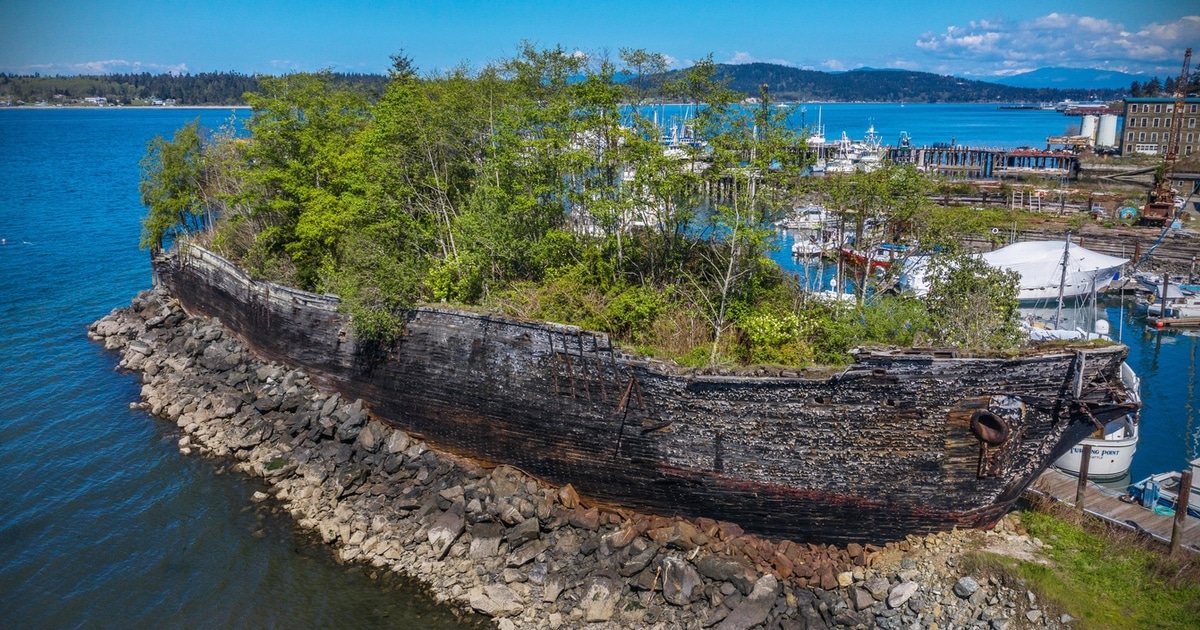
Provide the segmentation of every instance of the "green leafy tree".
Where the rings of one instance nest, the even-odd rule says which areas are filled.
[[[147,145],[147,152],[141,161],[142,176],[139,188],[142,202],[148,209],[148,214],[143,220],[142,248],[161,249],[165,238],[180,229],[186,233],[198,231],[212,222],[207,213],[203,183],[205,175],[205,162],[198,118],[177,130],[170,142],[157,134]]]
[[[260,233],[257,244],[265,258],[287,257],[295,270],[295,282],[303,288],[317,288],[320,269],[330,262],[338,239],[345,231],[355,213],[362,211],[363,170],[354,146],[355,135],[369,121],[368,97],[360,90],[335,84],[328,71],[259,78],[261,92],[246,95],[253,111],[246,127],[254,136],[245,153],[251,165],[247,175],[261,194],[250,210],[254,215],[266,215],[271,227]]]
[[[967,254],[937,256],[929,263],[927,279],[930,287],[925,302],[930,320],[926,335],[930,343],[972,349],[990,349],[1007,350],[1015,348],[1021,343],[1017,297],[1020,277],[1016,272],[994,268],[980,257]]]

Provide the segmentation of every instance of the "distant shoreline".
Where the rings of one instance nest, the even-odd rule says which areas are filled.
[[[177,110],[200,109],[251,109],[250,105],[186,105],[164,106],[145,105],[97,106],[63,106],[14,105],[0,107],[0,111],[17,109],[28,110],[122,110],[127,109],[150,110]]]

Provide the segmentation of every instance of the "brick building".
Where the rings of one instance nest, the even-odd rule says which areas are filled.
[[[1121,148],[1121,155],[1147,154],[1152,155],[1164,155],[1167,149],[1176,99],[1168,97],[1126,98],[1125,102]],[[1183,117],[1181,121],[1183,128],[1178,151],[1180,158],[1200,152],[1200,98],[1190,97],[1185,100]]]

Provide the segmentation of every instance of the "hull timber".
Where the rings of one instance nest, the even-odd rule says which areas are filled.
[[[264,358],[305,369],[316,383],[367,402],[375,418],[419,435],[444,450],[492,463],[507,463],[557,485],[569,483],[591,498],[667,515],[703,516],[735,522],[751,533],[815,542],[885,542],[914,533],[993,524],[1042,470],[1101,423],[1128,413],[1133,405],[1118,376],[1125,346],[1056,350],[1013,359],[958,358],[945,351],[860,353],[857,364],[830,378],[693,375],[620,352],[605,335],[573,327],[439,308],[412,310],[404,336],[388,347],[355,342],[334,298],[255,281],[226,260],[195,246],[154,260],[155,275],[190,313],[216,317]],[[972,424],[991,426],[991,444],[976,436]]]

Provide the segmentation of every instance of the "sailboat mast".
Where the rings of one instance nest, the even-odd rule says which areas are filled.
[[[1067,231],[1066,240],[1063,258],[1061,263],[1062,267],[1054,325],[1055,330],[1059,328],[1064,295],[1068,256],[1069,256],[1069,248],[1071,240],[1071,232]]]

